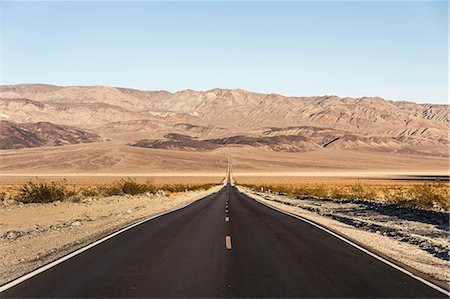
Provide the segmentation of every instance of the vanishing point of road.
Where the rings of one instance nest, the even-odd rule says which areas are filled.
[[[204,298],[223,297],[366,298],[448,298],[444,294],[312,225],[266,206],[242,194],[233,186],[227,184],[221,190],[176,211],[150,220],[125,231],[6,290],[0,294],[0,298],[73,298],[200,297]]]

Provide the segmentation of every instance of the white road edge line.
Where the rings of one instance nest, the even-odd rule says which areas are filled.
[[[402,272],[432,288],[450,297],[450,292],[428,281],[399,266],[376,254],[368,250],[336,233],[330,230],[325,227],[318,224],[303,217],[280,209],[264,202],[257,198],[258,195],[251,194],[238,187],[239,191],[244,194],[258,202],[268,207],[290,216],[298,219],[316,227],[324,231],[345,242],[358,249],[392,267]]]
[[[225,217],[225,222],[229,222],[229,217]]]
[[[142,220],[136,223],[130,225],[101,239],[92,243],[58,259],[18,278],[0,287],[0,293],[10,288],[19,284],[24,281],[29,279],[69,259],[91,248],[128,230],[151,220],[159,217],[182,209],[198,201],[211,195],[216,192],[220,191],[223,187],[223,186],[218,190],[215,189],[218,187],[215,187],[209,192],[204,195],[200,196],[191,202],[186,204],[161,213]]]

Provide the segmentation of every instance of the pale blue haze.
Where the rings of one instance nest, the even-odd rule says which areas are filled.
[[[34,83],[47,83],[61,85],[97,85],[120,86],[149,90],[162,89],[173,91],[187,89],[204,90],[216,87],[229,88],[240,88],[252,91],[304,96],[316,95],[361,96],[380,96],[394,100],[410,100],[420,102],[447,103],[448,90],[448,2],[192,2],[27,2],[1,1],[2,43],[1,84]]]

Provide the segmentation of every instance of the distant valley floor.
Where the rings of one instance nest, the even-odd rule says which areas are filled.
[[[226,166],[228,153],[232,157],[234,173],[263,174],[293,174],[312,175],[349,176],[402,174],[423,175],[448,175],[449,157],[429,156],[400,153],[391,153],[333,149],[325,149],[308,152],[278,152],[265,149],[258,149],[250,147],[228,147],[205,151],[183,151],[160,149],[153,149],[130,146],[121,142],[111,141],[70,145],[8,150],[0,150],[0,174],[4,176],[8,174],[55,175],[81,174],[120,175],[146,175],[150,174],[159,175],[222,175]]]

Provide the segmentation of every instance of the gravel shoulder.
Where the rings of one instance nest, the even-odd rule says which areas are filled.
[[[114,196],[103,198],[88,198],[78,202],[59,202],[43,204],[20,204],[4,202],[0,209],[0,286],[35,269],[101,238],[126,226],[141,220],[195,201],[211,193],[219,190],[223,186],[218,186],[206,191],[191,191],[173,194],[166,194],[162,192],[155,194],[147,194],[135,196]]]
[[[447,289],[450,282],[449,239],[449,218],[447,213],[434,212],[400,207],[365,201],[324,199],[314,198],[298,198],[293,196],[279,195],[257,192],[239,186],[240,191],[267,204],[296,215],[300,216],[317,223],[379,254],[417,274]]]

